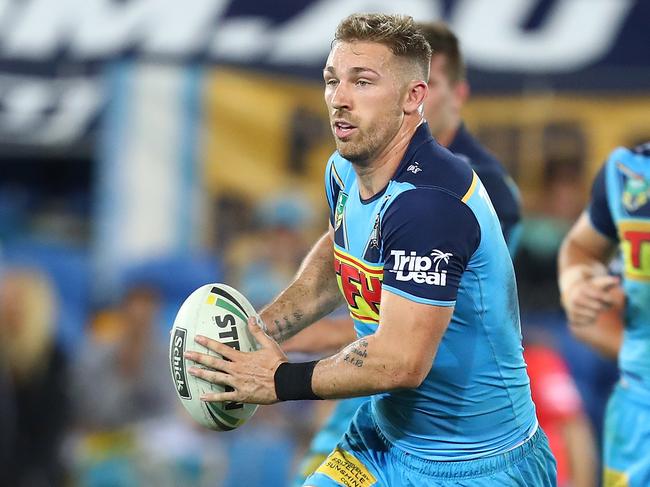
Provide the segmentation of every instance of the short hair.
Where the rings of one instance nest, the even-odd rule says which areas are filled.
[[[403,15],[393,15],[374,13],[357,13],[349,16],[342,20],[336,30],[333,43],[337,41],[349,42],[358,41],[376,42],[387,46],[395,56],[411,61],[420,69],[423,79],[427,80],[430,67],[431,48],[412,17]]]
[[[432,50],[432,56],[439,54],[445,55],[447,61],[446,66],[447,75],[452,84],[466,79],[466,69],[463,58],[461,53],[459,40],[452,30],[443,22],[438,21],[427,23],[419,23],[418,25],[423,35],[429,44]]]

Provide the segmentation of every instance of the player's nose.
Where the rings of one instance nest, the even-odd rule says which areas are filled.
[[[333,93],[331,99],[331,104],[332,108],[336,110],[345,109],[351,109],[351,102],[350,95],[349,91],[345,85],[345,83],[339,83]]]

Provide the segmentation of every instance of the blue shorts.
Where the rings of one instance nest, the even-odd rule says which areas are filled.
[[[604,472],[603,487],[645,487],[650,486],[650,392],[633,389],[622,381],[616,387],[608,402],[606,413],[604,431],[604,445],[603,454]]]
[[[392,446],[377,429],[370,412],[370,404],[366,403],[360,407],[348,430],[336,448],[305,482],[305,486],[324,487],[339,486],[388,487],[401,486],[423,487],[493,487],[497,486],[556,487],[556,462],[550,451],[546,436],[541,429],[522,445],[506,453],[476,460],[439,462],[421,459],[408,454]]]

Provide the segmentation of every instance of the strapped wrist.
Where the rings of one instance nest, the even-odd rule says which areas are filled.
[[[315,400],[322,399],[313,392],[312,385],[312,377],[314,369],[318,361],[295,363],[284,362],[275,370],[274,379],[276,395],[280,401],[299,400]]]

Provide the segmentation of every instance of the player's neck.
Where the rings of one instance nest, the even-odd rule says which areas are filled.
[[[404,121],[397,133],[382,150],[379,154],[366,164],[361,165],[353,164],[354,169],[356,173],[361,198],[365,200],[371,198],[385,188],[396,171],[405,153],[414,134],[418,127],[424,120],[419,116],[405,117]]]
[[[450,123],[443,128],[436,134],[434,134],[434,137],[439,144],[445,147],[449,147],[453,141],[459,129],[461,124],[461,120],[460,115]]]

